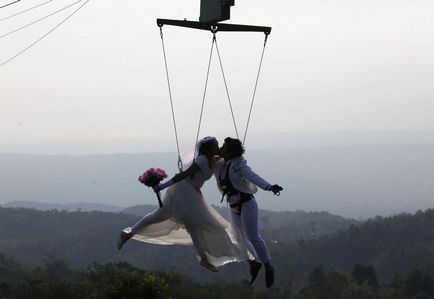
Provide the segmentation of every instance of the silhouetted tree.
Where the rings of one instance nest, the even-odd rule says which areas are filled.
[[[373,266],[368,266],[359,264],[355,264],[353,268],[353,270],[351,274],[356,283],[361,286],[361,285],[366,284],[371,287],[374,291],[378,289],[379,285],[376,274],[374,270]]]
[[[423,296],[428,295],[431,299],[434,295],[434,277],[432,269],[431,273],[424,269],[414,268],[407,275],[404,281],[404,287],[405,295],[410,297]]]

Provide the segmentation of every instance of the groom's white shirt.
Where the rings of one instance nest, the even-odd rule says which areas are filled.
[[[258,190],[257,186],[262,189],[267,190],[271,184],[264,179],[258,175],[247,165],[247,161],[242,156],[226,161],[218,161],[215,174],[217,179],[219,178],[220,170],[226,162],[226,165],[230,165],[229,174],[230,180],[235,189],[244,193],[254,194]]]

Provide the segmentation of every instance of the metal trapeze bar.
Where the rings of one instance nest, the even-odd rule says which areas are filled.
[[[211,23],[197,22],[193,21],[181,20],[161,19],[157,19],[157,24],[160,28],[164,25],[169,25],[197,29],[201,30],[205,30],[213,32],[221,31],[234,32],[262,32],[268,35],[271,33],[271,27],[258,26],[220,23],[215,22]]]

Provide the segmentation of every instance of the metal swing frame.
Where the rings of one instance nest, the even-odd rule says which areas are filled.
[[[200,22],[183,20],[163,19],[157,19],[157,24],[160,28],[164,25],[168,25],[182,27],[190,28],[209,31],[214,32],[220,31],[231,32],[262,32],[268,36],[271,32],[272,27],[260,26],[248,25],[234,24],[214,22]]]

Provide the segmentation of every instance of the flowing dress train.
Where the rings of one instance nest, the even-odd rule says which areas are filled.
[[[205,256],[210,264],[217,267],[230,262],[247,260],[250,255],[246,245],[238,242],[230,224],[204,199],[200,189],[213,173],[206,156],[200,155],[193,161],[199,166],[200,171],[195,172],[193,176],[177,183],[169,187],[163,197],[163,207],[155,210],[145,216],[131,228],[124,229],[125,232],[134,232],[133,239],[144,242],[162,245],[186,245],[193,244],[196,248],[200,258]]]

